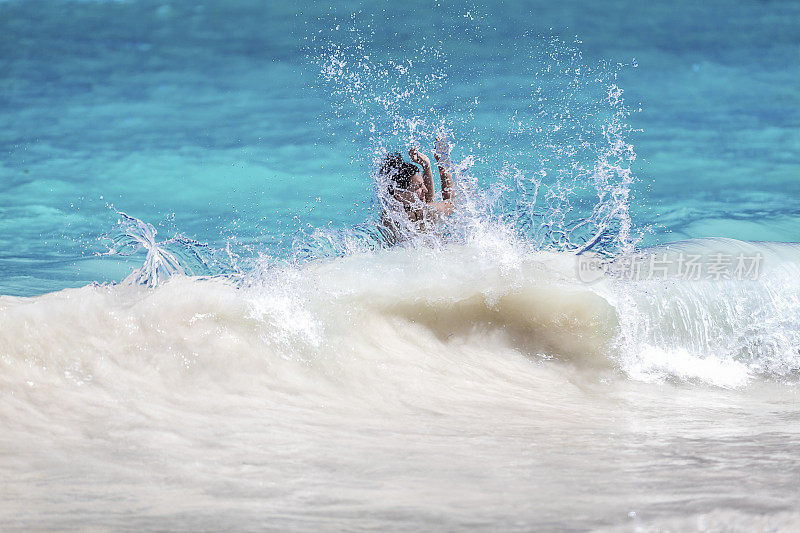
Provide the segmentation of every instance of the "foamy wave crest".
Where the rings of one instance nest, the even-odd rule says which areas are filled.
[[[420,365],[432,372],[485,373],[489,382],[496,378],[495,365],[514,353],[538,364],[525,372],[548,372],[549,367],[584,373],[621,371],[626,376],[647,381],[669,379],[734,387],[755,379],[795,380],[800,370],[800,308],[797,297],[798,247],[713,241],[680,245],[708,249],[726,246],[759,251],[765,255],[763,278],[740,282],[674,283],[662,280],[635,282],[604,279],[590,285],[579,280],[575,254],[535,251],[493,244],[450,245],[439,248],[397,248],[252,272],[247,285],[222,278],[205,279],[177,276],[154,290],[131,285],[82,287],[33,298],[0,298],[0,352],[4,361],[34,383],[51,380],[93,380],[115,365],[141,378],[195,382],[199,379],[219,387],[233,386],[246,375],[277,388],[301,380],[309,388],[345,385],[370,389],[382,385],[402,387]],[[376,365],[393,370],[372,375]]]
[[[330,391],[345,387],[349,394],[381,395],[386,390],[408,388],[421,368],[448,380],[447,375],[497,374],[511,354],[523,354],[535,362],[555,359],[575,368],[611,368],[606,354],[617,330],[614,310],[588,286],[574,281],[572,259],[558,254],[515,254],[499,269],[493,254],[479,248],[456,246],[439,250],[400,248],[308,263],[300,267],[269,267],[244,286],[223,278],[194,278],[176,275],[155,289],[134,285],[89,286],[31,298],[0,297],[0,353],[6,369],[3,380],[15,387],[41,387],[64,383],[96,383],[161,390],[179,387],[243,388],[257,383],[274,391],[291,391],[300,396],[338,394]]]
[[[680,259],[697,258],[710,268],[716,263],[717,269],[710,274],[700,271],[688,278],[673,270],[661,277],[618,283],[619,292],[614,301],[620,317],[622,343],[621,366],[632,377],[647,380],[673,378],[704,381],[723,386],[739,386],[758,376],[797,382],[800,372],[800,245],[791,243],[750,243],[728,239],[701,239],[676,243],[643,251],[664,265],[677,266]],[[734,273],[737,257],[758,265],[741,276]],[[728,271],[719,267],[730,264]]]

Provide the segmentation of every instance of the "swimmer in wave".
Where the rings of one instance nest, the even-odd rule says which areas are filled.
[[[401,226],[409,227],[404,221],[409,221],[414,231],[424,231],[434,222],[452,214],[455,208],[454,199],[455,191],[449,154],[450,146],[445,137],[437,136],[434,156],[436,160],[441,182],[442,201],[435,201],[435,188],[430,159],[415,146],[409,150],[409,157],[414,164],[404,161],[399,152],[391,153],[385,157],[379,170],[381,183],[387,185],[388,201],[384,202],[384,212],[382,218],[382,226],[392,235],[388,235],[390,243],[395,243],[402,239],[401,235],[409,233],[402,230]]]

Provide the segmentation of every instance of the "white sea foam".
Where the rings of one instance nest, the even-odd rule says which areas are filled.
[[[0,349],[6,361],[28,368],[60,368],[62,373],[75,364],[91,366],[110,359],[127,366],[127,358],[143,356],[164,365],[177,360],[188,367],[226,365],[232,353],[251,361],[279,358],[295,361],[336,360],[344,353],[368,357],[385,350],[406,358],[406,333],[415,332],[414,347],[422,352],[455,350],[475,342],[491,351],[513,350],[526,357],[556,359],[568,365],[618,368],[632,378],[646,380],[696,380],[722,386],[741,386],[753,378],[790,379],[800,370],[798,344],[795,247],[711,241],[683,245],[719,250],[721,246],[758,248],[767,257],[759,280],[676,282],[672,280],[621,281],[608,278],[592,284],[581,283],[577,274],[578,257],[569,253],[524,251],[494,235],[471,245],[446,245],[439,248],[409,247],[315,261],[296,266],[271,267],[251,274],[247,284],[215,279],[177,277],[153,291],[131,285],[93,286],[26,299],[2,297],[3,326]]]
[[[571,525],[597,526],[593,516],[618,517],[643,507],[653,510],[649,495],[696,491],[714,496],[716,504],[747,499],[756,485],[766,504],[752,499],[745,509],[752,514],[786,504],[797,483],[781,460],[796,450],[795,387],[774,383],[797,373],[796,357],[774,348],[795,333],[761,325],[757,344],[731,334],[745,318],[753,322],[777,313],[792,325],[785,303],[751,289],[717,291],[719,297],[757,297],[757,305],[780,304],[756,317],[718,306],[700,290],[685,311],[706,329],[681,328],[666,312],[681,292],[652,293],[652,287],[606,280],[588,285],[578,281],[574,254],[524,251],[489,240],[483,246],[403,247],[251,272],[248,282],[176,276],[154,289],[132,284],[87,286],[31,298],[0,297],[0,445],[4,486],[0,515],[15,529],[60,529],[77,515],[79,527],[89,512],[103,528],[243,528],[260,520],[280,530],[360,528],[366,519],[380,528],[418,529],[429,523],[523,530],[533,521],[557,526],[569,515]],[[746,484],[719,483],[718,477],[740,476],[740,462],[756,465]]]
[[[730,272],[716,280],[704,273],[697,279],[682,278],[673,271],[664,276],[619,283],[615,303],[621,323],[621,366],[629,375],[644,379],[674,378],[703,381],[723,386],[739,386],[758,376],[769,379],[796,381],[800,367],[800,281],[800,248],[795,244],[773,243],[749,243],[728,239],[704,239],[671,244],[644,252],[674,267],[678,262],[676,258],[692,255],[709,263],[715,258],[728,258],[732,271],[736,256],[759,259],[759,270],[747,276],[735,276]]]

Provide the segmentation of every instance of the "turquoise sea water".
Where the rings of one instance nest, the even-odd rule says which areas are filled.
[[[800,2],[782,1],[325,2],[0,1],[0,528],[4,531],[457,531],[798,531],[800,471],[800,209]],[[417,144],[430,155],[437,132],[453,140],[456,212],[391,246],[377,228],[388,195],[374,173],[383,154]]]
[[[0,3],[0,127],[1,293],[27,295],[123,277],[137,264],[93,257],[107,248],[95,240],[116,225],[108,205],[159,226],[163,237],[179,232],[219,248],[229,242],[284,257],[297,231],[310,226],[344,228],[376,219],[371,180],[370,137],[358,134],[351,109],[338,117],[334,112],[341,103],[319,79],[323,42],[353,44],[354,27],[364,42],[364,55],[428,60],[414,65],[409,76],[420,78],[445,65],[447,78],[426,89],[434,116],[450,120],[457,140],[479,160],[474,173],[485,186],[502,163],[515,162],[538,138],[506,135],[512,114],[529,127],[537,122],[530,91],[569,76],[535,77],[533,73],[548,67],[547,43],[553,36],[580,51],[585,69],[605,62],[607,75],[621,62],[617,81],[630,111],[628,140],[635,148],[633,198],[629,201],[635,227],[648,228],[645,244],[698,237],[730,237],[745,240],[797,241],[800,230],[796,200],[800,191],[800,8],[796,2],[604,2],[398,3],[361,6],[351,3],[197,2],[9,2]]]

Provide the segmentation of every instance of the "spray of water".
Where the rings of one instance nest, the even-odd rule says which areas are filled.
[[[463,107],[453,103],[464,92],[458,81],[450,78],[451,63],[439,43],[374,56],[375,25],[353,18],[314,38],[308,58],[319,71],[319,81],[331,99],[332,117],[339,121],[346,117],[354,128],[353,164],[372,173],[376,211],[391,219],[393,238],[367,231],[373,246],[400,241],[414,245],[438,245],[444,240],[470,241],[477,235],[501,232],[536,249],[613,254],[632,249],[636,242],[629,211],[629,193],[634,177],[630,167],[636,156],[629,139],[628,111],[616,80],[620,65],[586,63],[578,46],[553,38],[521,36],[516,54],[525,58],[510,90],[517,105],[501,120],[486,121],[485,116],[504,116],[501,109],[482,109],[478,98]],[[453,158],[459,209],[444,224],[430,225],[422,232],[393,209],[385,177],[374,172],[384,154],[416,145],[429,148],[443,135],[455,143]],[[308,256],[345,253],[359,238],[324,231],[304,236],[300,248]],[[342,246],[330,246],[337,238],[347,243]]]
[[[234,271],[229,266],[233,264],[229,262],[225,265],[215,258],[217,253],[206,244],[179,234],[161,241],[157,241],[157,230],[152,224],[142,221],[123,212],[114,210],[118,217],[116,228],[109,234],[103,237],[109,249],[100,255],[107,256],[130,256],[144,254],[143,264],[124,279],[122,283],[138,285],[154,288],[174,275],[195,276],[218,274]]]
[[[387,48],[375,45],[378,25],[368,17],[357,14],[310,38],[307,56],[331,105],[331,113],[324,118],[328,131],[350,136],[353,168],[360,168],[373,191],[374,218],[349,228],[308,228],[295,237],[291,254],[294,261],[346,255],[395,245],[440,247],[445,242],[474,242],[501,237],[514,247],[612,255],[632,249],[637,239],[629,215],[629,191],[634,178],[630,167],[636,156],[629,139],[628,111],[616,78],[621,65],[585,61],[577,41],[570,44],[554,37],[522,35],[515,40],[513,75],[502,90],[509,93],[507,109],[487,108],[463,86],[472,71],[481,79],[491,78],[484,71],[509,59],[501,56],[462,66],[446,53],[446,32],[437,34],[441,39]],[[388,191],[387,179],[376,171],[385,154],[418,145],[429,154],[437,138],[446,138],[452,146],[452,168],[455,179],[457,211],[447,219],[420,225],[409,221]],[[120,235],[112,239],[111,254],[127,255],[146,251],[145,265],[130,280],[154,286],[174,273],[242,273],[230,247],[223,253],[180,235],[158,243],[152,226],[121,213]],[[473,16],[464,28],[450,30],[481,33]]]

